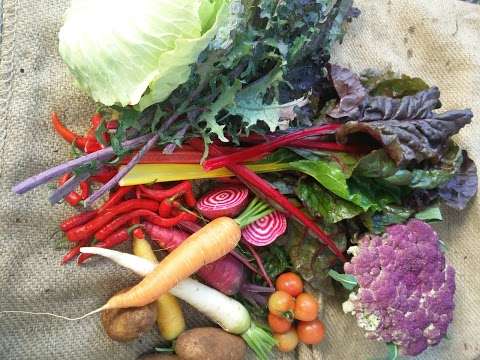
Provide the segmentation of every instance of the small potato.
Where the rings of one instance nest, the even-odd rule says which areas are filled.
[[[141,356],[136,360],[182,360],[177,355],[165,354],[155,353],[151,353],[153,354],[146,354]]]
[[[149,330],[155,323],[157,316],[157,310],[156,303],[153,303],[146,306],[134,308],[114,309],[104,310],[101,315],[101,322],[107,335],[112,339],[119,342],[128,342],[136,339]],[[119,293],[126,291],[126,289]]]
[[[179,336],[175,344],[175,352],[181,359],[188,360],[244,360],[247,348],[245,343],[242,338],[228,333],[218,328],[204,327],[206,328],[198,328],[186,331]]]

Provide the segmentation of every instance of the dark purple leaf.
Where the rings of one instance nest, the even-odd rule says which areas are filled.
[[[373,121],[350,121],[337,131],[337,141],[344,143],[349,141],[353,134],[367,134],[383,146],[391,158],[399,165],[405,165],[411,163],[419,163],[428,160],[434,163],[438,162],[448,147],[448,141],[451,136],[459,132],[460,129],[471,122],[473,115],[469,109],[465,110],[450,111],[440,114],[432,114],[427,118],[422,118],[398,120],[397,119],[391,120],[389,119]],[[385,111],[385,113],[392,113]]]
[[[463,162],[461,168],[453,179],[439,189],[439,195],[444,202],[449,206],[458,210],[463,210],[466,206],[470,199],[474,197],[477,191],[478,185],[478,180],[477,169],[474,161],[469,158],[467,152],[463,151]]]
[[[348,117],[349,118],[354,118],[358,116],[359,112],[359,108],[367,96],[367,91],[361,82],[359,76],[348,69],[334,64],[329,65],[329,74],[340,100],[337,106],[333,110],[328,113],[329,116],[336,119]]]

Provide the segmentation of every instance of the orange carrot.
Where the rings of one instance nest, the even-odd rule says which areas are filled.
[[[104,305],[103,309],[138,307],[146,305],[156,300],[162,295],[166,293],[180,281],[188,277],[197,271],[203,266],[219,259],[233,250],[237,245],[241,237],[241,229],[239,224],[233,219],[226,217],[222,217],[214,220],[209,223],[188,238],[178,247],[168,255],[156,267],[154,271],[149,274],[138,284],[126,292],[114,296]]]

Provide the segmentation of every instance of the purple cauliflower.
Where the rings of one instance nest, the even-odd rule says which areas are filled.
[[[365,330],[367,338],[397,345],[401,354],[414,356],[424,351],[427,347],[438,344],[446,334],[448,326],[451,322],[454,308],[455,272],[451,266],[447,265],[440,247],[438,236],[431,226],[414,218],[405,225],[391,225],[383,236],[367,235],[360,240],[358,246],[351,247],[349,251],[353,256],[350,262],[344,265],[345,273],[354,276],[358,283],[358,291],[350,293],[349,300],[343,304],[344,312],[353,314],[356,318],[359,326]]]

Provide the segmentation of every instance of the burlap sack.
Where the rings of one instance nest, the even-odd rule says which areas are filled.
[[[136,277],[104,261],[93,261],[83,269],[73,266],[60,267],[58,262],[64,250],[55,250],[49,237],[68,210],[63,206],[51,207],[47,202],[48,188],[44,187],[22,197],[15,196],[9,191],[15,183],[68,158],[68,147],[53,135],[49,122],[49,113],[54,110],[60,113],[70,127],[81,129],[94,108],[92,103],[72,86],[72,80],[57,53],[57,35],[68,0],[3,0],[3,25],[0,58],[0,310],[48,311],[71,316],[78,316],[101,305],[114,291],[133,283]],[[366,68],[391,66],[394,70],[418,76],[441,88],[444,108],[472,107],[476,114],[480,114],[480,7],[452,0],[410,1],[358,0],[357,4],[363,15],[353,23],[343,45],[335,50],[334,60],[358,70]],[[132,359],[160,342],[160,337],[155,330],[140,340],[126,345],[112,342],[103,333],[98,318],[94,316],[79,322],[69,322],[52,318],[0,314],[0,359]],[[438,347],[425,353],[421,359],[476,359],[480,353],[480,263],[478,259],[479,203],[475,202],[466,212],[445,212],[446,221],[437,228],[449,248],[448,257],[457,270],[457,305],[456,316],[448,338]],[[297,352],[298,359],[367,359],[381,357],[385,349],[382,345],[365,340],[350,318],[342,314],[339,299],[328,299],[326,306],[325,320],[328,331],[327,341],[313,351],[304,345]],[[480,125],[476,123],[462,132],[460,140],[480,165]],[[201,316],[186,307],[189,327],[207,323]],[[276,354],[275,359],[293,358]]]

